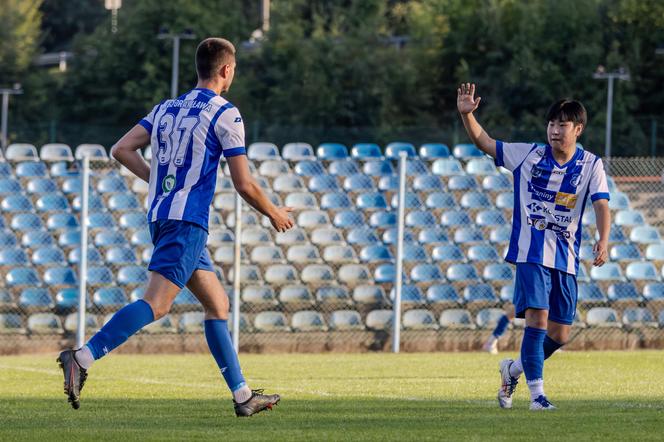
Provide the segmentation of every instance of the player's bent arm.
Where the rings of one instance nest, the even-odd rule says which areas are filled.
[[[602,266],[608,259],[608,242],[610,231],[611,220],[608,200],[604,199],[599,199],[593,202],[593,208],[596,216],[597,230],[599,234],[599,239],[594,247],[595,257],[594,266]]]
[[[482,127],[472,113],[461,113],[462,120],[467,133],[471,140],[480,150],[494,158],[496,158],[496,140],[490,137]]]
[[[237,155],[226,159],[229,167],[232,181],[236,190],[247,203],[264,215],[268,217],[275,229],[281,232],[287,230],[294,225],[288,214],[292,210],[289,208],[281,208],[274,205],[251,174],[246,155]]]
[[[142,125],[136,125],[123,136],[111,149],[111,155],[119,162],[137,176],[147,182],[149,182],[150,168],[138,150],[150,144],[150,134]]]

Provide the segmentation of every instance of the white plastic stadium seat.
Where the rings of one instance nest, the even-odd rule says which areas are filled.
[[[87,154],[91,159],[96,160],[108,160],[109,158],[105,148],[99,144],[82,144],[78,145],[75,151],[75,158],[79,160],[83,158]]]
[[[73,157],[71,149],[69,145],[61,143],[50,143],[42,146],[40,154],[43,161],[51,162],[60,161],[73,161]]]
[[[264,161],[268,160],[281,159],[277,146],[275,144],[267,142],[255,142],[250,145],[248,149],[247,155],[249,159],[259,161]]]
[[[34,145],[25,143],[15,143],[8,146],[5,152],[5,156],[6,160],[11,161],[38,161],[39,157],[36,149]]]

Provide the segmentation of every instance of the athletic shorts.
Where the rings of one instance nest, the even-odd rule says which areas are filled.
[[[159,273],[180,288],[184,288],[195,270],[215,271],[206,245],[208,234],[204,228],[196,224],[185,221],[175,220],[158,220],[149,224],[149,228],[154,248],[148,270]]]
[[[516,276],[514,296],[514,305],[517,318],[524,318],[527,308],[549,310],[548,319],[561,324],[571,325],[575,319],[577,300],[577,283],[575,275],[558,270],[531,263],[516,263]]]

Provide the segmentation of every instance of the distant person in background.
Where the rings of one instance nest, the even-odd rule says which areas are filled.
[[[475,84],[461,84],[457,91],[457,107],[468,135],[478,148],[494,158],[496,165],[507,168],[514,174],[514,202],[511,238],[506,260],[516,265],[514,300],[516,316],[526,321],[520,356],[517,360],[505,359],[500,363],[501,385],[497,398],[501,408],[512,408],[512,396],[521,374],[525,374],[531,397],[530,410],[551,410],[555,408],[545,395],[543,376],[544,361],[567,342],[576,311],[578,256],[582,235],[582,217],[588,198],[592,202],[596,217],[599,239],[594,246],[594,266],[602,266],[607,260],[607,249],[610,230],[609,194],[606,175],[600,158],[577,145],[577,139],[586,127],[587,112],[579,101],[561,99],[550,107],[546,115],[548,144],[544,146],[522,143],[507,143],[493,139],[485,132],[473,114],[482,99],[475,96]]]
[[[186,285],[200,301],[205,311],[204,329],[208,345],[231,392],[236,416],[250,416],[278,403],[280,395],[263,395],[261,390],[251,390],[245,381],[228,329],[229,299],[215,273],[207,248],[209,208],[214,194],[218,167],[221,155],[226,158],[235,188],[249,204],[268,218],[275,229],[282,233],[293,226],[289,208],[276,207],[262,190],[250,173],[246,155],[243,122],[238,109],[220,95],[229,89],[233,80],[236,63],[234,46],[226,39],[208,38],[199,44],[196,53],[197,87],[177,98],[164,100],[113,146],[113,157],[140,178],[149,183],[149,208],[147,216],[154,249],[148,269],[151,273],[144,298],[122,308],[80,349],[62,351],[58,359],[64,373],[64,389],[70,403],[76,410],[80,405],[80,393],[93,362],[103,357],[144,327],[168,313],[175,297]],[[138,151],[149,144],[152,151],[151,165],[145,162]]]
[[[497,346],[499,338],[504,334],[508,327],[510,323],[514,320],[515,316],[514,306],[510,304],[510,306],[506,308],[504,313],[499,319],[491,335],[488,339],[483,346],[483,350],[488,352],[491,354],[498,354],[498,348]]]

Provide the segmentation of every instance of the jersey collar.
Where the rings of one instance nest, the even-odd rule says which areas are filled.
[[[552,154],[552,147],[547,143],[545,147],[546,151],[546,155],[550,158],[554,165],[560,169],[564,169],[568,167],[572,162],[577,160],[584,150],[579,147],[580,146],[576,146],[576,150],[574,155],[565,164],[561,165],[555,159]]]

